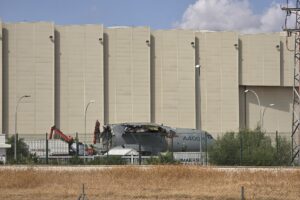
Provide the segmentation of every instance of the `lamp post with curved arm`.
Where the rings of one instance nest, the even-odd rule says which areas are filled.
[[[87,143],[86,138],[86,120],[87,112],[88,108],[91,103],[95,103],[95,100],[90,100],[88,104],[86,105],[85,112],[85,127],[84,128],[85,132],[85,136],[84,149],[83,148],[84,152],[84,163],[86,163],[86,158],[85,147]]]
[[[19,105],[22,100],[22,99],[27,98],[32,96],[29,95],[25,95],[21,96],[18,100],[16,105],[15,116],[15,130],[14,145],[14,159],[16,162],[17,158],[17,117],[18,109]]]
[[[248,89],[243,92],[247,93],[250,92],[254,94],[256,96],[259,107],[259,126],[261,129],[262,124],[261,105],[260,100],[257,94],[254,90],[252,90]]]

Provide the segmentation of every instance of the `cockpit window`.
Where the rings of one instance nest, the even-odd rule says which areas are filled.
[[[213,139],[213,137],[209,134],[207,134],[207,138],[209,139]]]

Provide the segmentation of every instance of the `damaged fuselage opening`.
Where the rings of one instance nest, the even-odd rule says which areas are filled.
[[[150,123],[122,123],[118,124],[112,124],[103,126],[103,131],[100,135],[100,140],[102,144],[104,149],[108,150],[115,147],[126,148],[130,148],[139,151],[139,143],[140,145],[142,155],[156,155],[161,152],[170,151],[178,152],[185,151],[200,151],[200,142],[201,140],[203,145],[207,141],[209,145],[213,140],[211,136],[207,137],[206,136],[205,132],[199,130],[191,129],[178,129],[156,124]],[[205,137],[209,140],[205,141]]]

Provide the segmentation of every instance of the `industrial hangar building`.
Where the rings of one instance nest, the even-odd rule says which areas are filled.
[[[84,133],[85,109],[90,100],[95,100],[87,112],[87,132],[92,133],[97,119],[102,123],[141,122],[153,122],[175,127],[203,129],[215,136],[228,131],[236,131],[240,128],[255,128],[260,120],[260,108],[255,95],[244,90],[254,90],[259,97],[263,116],[263,129],[269,132],[290,133],[292,125],[293,52],[287,49],[293,47],[293,38],[289,38],[287,43],[284,33],[242,34],[235,32],[218,32],[183,30],[152,30],[148,27],[116,27],[106,28],[101,25],[72,25],[62,26],[47,22],[1,23],[0,36],[0,65],[1,69],[0,106],[1,114],[0,127],[3,133],[14,134],[15,128],[15,113],[18,100],[25,94],[32,97],[23,99],[18,109],[18,134],[45,134],[54,124],[65,133]]]

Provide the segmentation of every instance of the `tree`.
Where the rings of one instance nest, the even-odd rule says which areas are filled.
[[[239,141],[235,136],[235,132],[228,132],[222,137],[218,137],[215,143],[212,144],[208,150],[209,150],[209,156],[210,162],[214,164],[225,165],[235,165],[238,163],[239,159],[239,152],[238,150],[240,146]]]
[[[18,139],[17,142],[17,162],[14,159],[14,145],[15,147],[14,138],[16,136],[12,135],[14,136],[9,137],[7,143],[10,144],[11,144],[11,148],[7,149],[7,157],[8,163],[15,164],[13,163],[36,163],[37,161],[37,160],[36,156],[30,154],[28,147],[24,141],[23,139]]]
[[[280,137],[276,139],[276,145],[272,145],[272,141],[270,137],[266,136],[264,132],[259,128],[253,130],[244,129],[236,133],[234,132],[227,132],[223,137],[218,137],[216,141],[209,149],[209,155],[211,163],[218,165],[236,165],[261,166],[284,165],[288,165],[290,160],[290,146],[286,139]]]
[[[290,143],[287,139],[280,136],[277,139],[277,145],[276,157],[277,165],[289,165],[291,161],[291,145]]]

